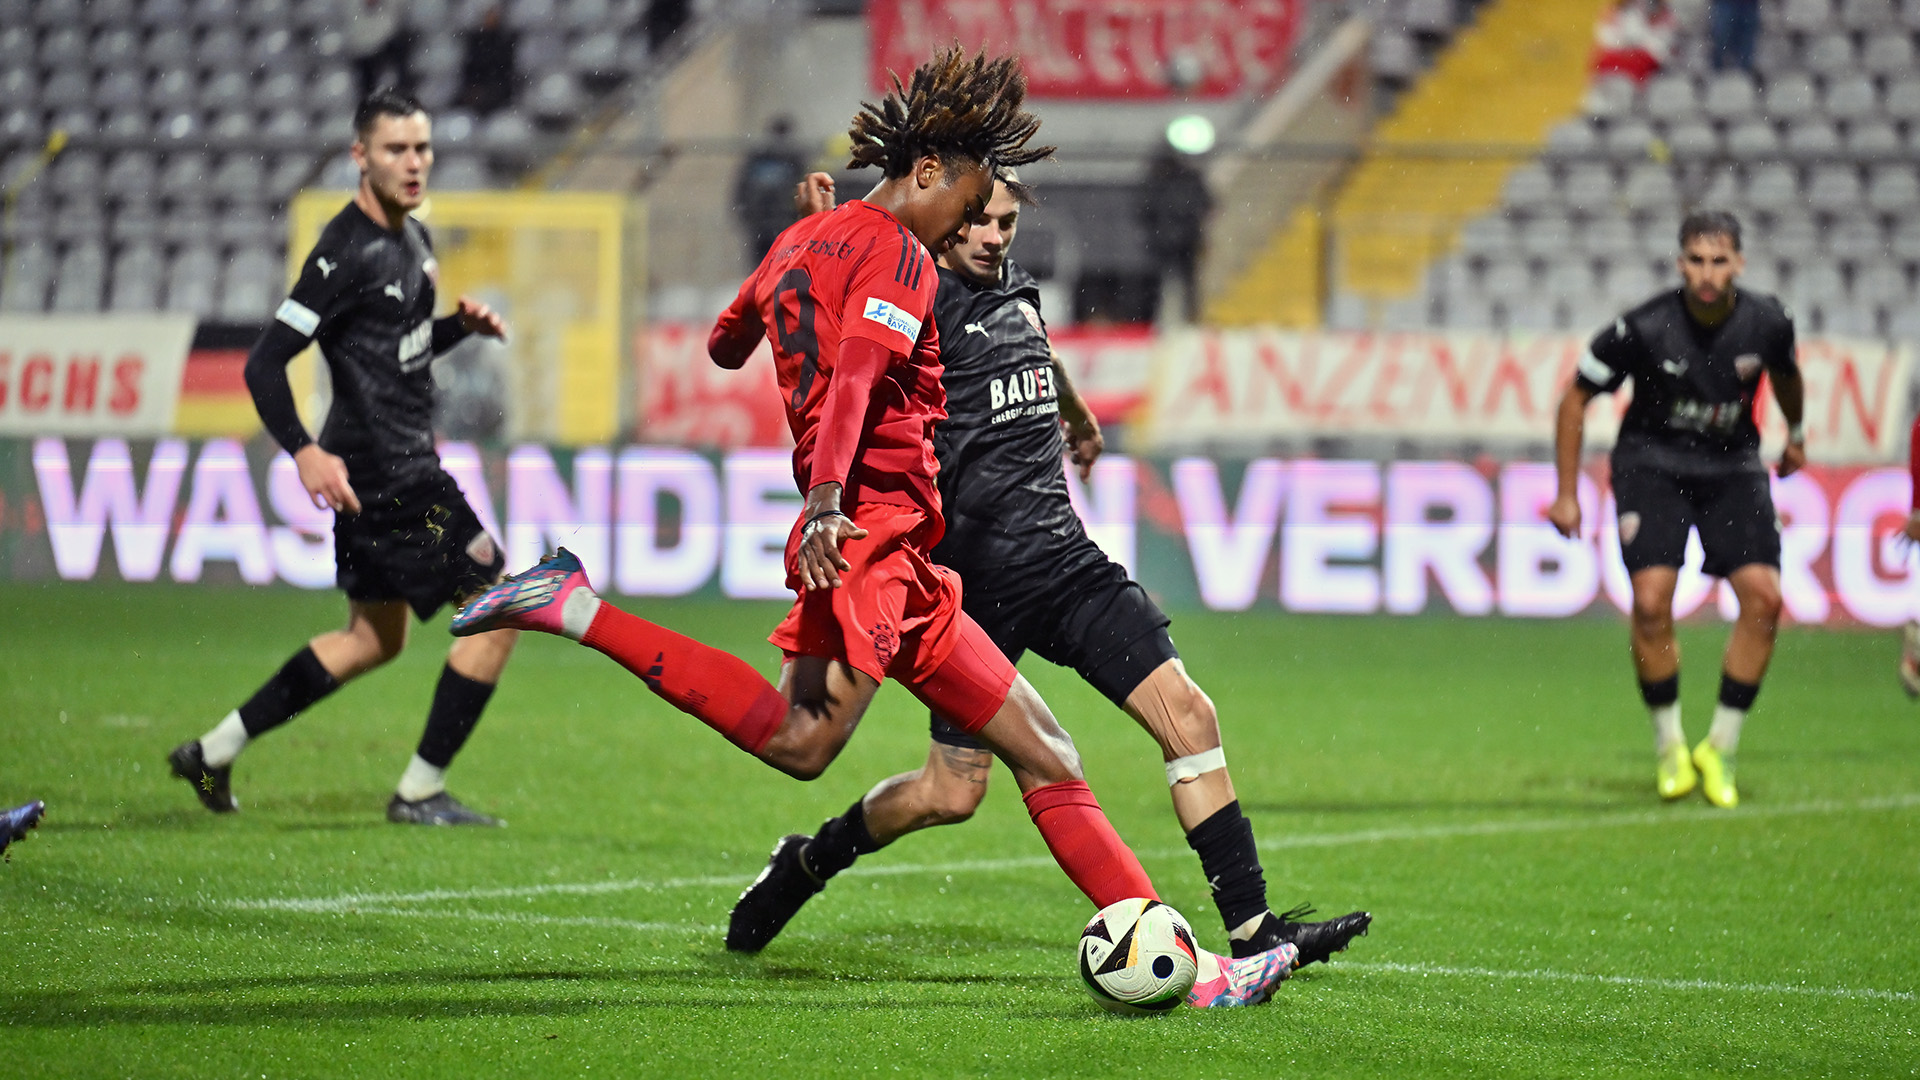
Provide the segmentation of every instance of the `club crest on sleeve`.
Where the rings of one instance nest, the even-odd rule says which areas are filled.
[[[1037,310],[1028,302],[1024,300],[1020,300],[1015,303],[1017,308],[1036,333],[1045,333]]]

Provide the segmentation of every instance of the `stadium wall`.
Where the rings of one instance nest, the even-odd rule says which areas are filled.
[[[1070,476],[1069,487],[1092,536],[1170,608],[1358,614],[1553,617],[1625,611],[1629,597],[1604,469],[1583,476],[1580,493],[1589,532],[1578,541],[1561,540],[1543,518],[1555,488],[1551,465],[1536,461],[1253,459],[1109,454],[1085,486]],[[290,459],[264,442],[45,438],[0,440],[0,579],[332,585],[330,513],[312,508]],[[442,459],[518,568],[557,543],[578,551],[606,591],[638,596],[784,597],[781,549],[798,509],[787,452],[765,448],[718,453],[639,445],[561,450],[530,442],[497,453],[448,442]],[[1920,588],[1911,551],[1896,536],[1910,505],[1906,471],[1888,467],[1815,467],[1773,485],[1783,524],[1783,585],[1788,619],[1807,624],[1891,626],[1920,615]],[[1701,574],[1696,541],[1676,601],[1682,616],[1731,618],[1730,590]]]

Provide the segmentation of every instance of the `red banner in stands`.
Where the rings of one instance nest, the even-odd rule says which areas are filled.
[[[706,354],[707,324],[655,323],[637,338],[640,432],[649,443],[717,449],[792,446],[774,376],[770,350],[764,342],[741,371],[717,368]],[[1144,402],[1156,339],[1150,327],[1138,327],[1068,328],[1050,331],[1050,339],[1076,388],[1103,423],[1121,420]]]
[[[1190,94],[1216,98],[1266,90],[1278,82],[1299,32],[1302,0],[887,0],[868,3],[872,84],[879,91],[889,86],[889,70],[904,77],[937,50],[953,43],[1020,55],[1033,96],[1075,98],[1154,98],[1172,96],[1177,74]]]

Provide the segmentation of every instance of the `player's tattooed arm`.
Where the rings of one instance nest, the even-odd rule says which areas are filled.
[[[808,174],[795,185],[794,204],[797,217],[804,217],[832,210],[836,206],[835,186],[832,176],[824,172],[814,172]]]
[[[1104,450],[1104,439],[1097,419],[1078,393],[1067,373],[1065,366],[1058,354],[1052,353],[1053,374],[1061,417],[1072,462],[1077,466],[1083,482],[1089,479],[1093,466]]]
[[[809,591],[841,587],[839,572],[852,569],[839,549],[846,541],[866,538],[866,530],[858,528],[841,508],[842,485],[835,482],[817,484],[809,492],[803,509],[801,538],[797,555],[798,571],[805,589]]]
[[[1595,395],[1594,391],[1576,380],[1565,392],[1557,411],[1555,435],[1555,459],[1558,482],[1556,498],[1549,508],[1547,518],[1564,538],[1574,539],[1580,535],[1582,514],[1577,497],[1579,468],[1584,434],[1584,418],[1588,405]]]

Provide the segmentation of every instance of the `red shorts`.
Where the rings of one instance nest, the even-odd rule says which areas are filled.
[[[852,568],[841,571],[842,587],[804,592],[797,570],[800,525],[797,521],[786,547],[787,584],[799,597],[768,640],[791,658],[802,655],[838,660],[878,680],[894,678],[970,734],[985,726],[1004,702],[1015,673],[1012,665],[962,608],[959,576],[927,559],[928,537],[938,537],[939,524],[920,509],[889,504],[861,503],[851,511],[852,520],[869,535],[844,544],[840,553]]]

